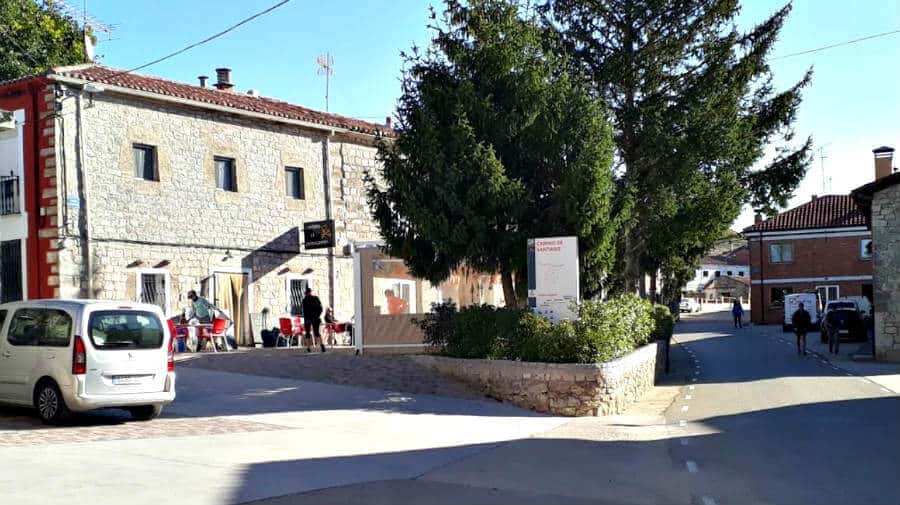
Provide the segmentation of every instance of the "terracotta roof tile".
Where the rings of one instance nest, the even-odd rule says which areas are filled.
[[[826,195],[784,212],[773,217],[744,229],[743,233],[763,231],[787,231],[805,229],[834,228],[847,227],[866,226],[865,217],[861,210],[857,207],[850,195]]]
[[[314,110],[274,99],[186,84],[155,77],[131,73],[99,65],[87,65],[71,67],[59,67],[48,72],[49,76],[57,75],[157,94],[278,117],[329,126],[372,135],[394,135],[394,129],[360,120]]]
[[[749,249],[747,246],[743,246],[733,251],[718,255],[712,255],[704,257],[700,262],[700,264],[711,265],[749,265]]]

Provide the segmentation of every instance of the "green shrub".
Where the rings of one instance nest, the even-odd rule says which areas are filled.
[[[653,329],[653,322],[650,303],[634,295],[627,295],[604,301],[586,301],[580,306],[579,319],[575,322],[576,332],[583,334],[592,344],[597,351],[592,361],[604,362],[615,359],[646,343]]]
[[[453,357],[503,359],[508,355],[509,342],[514,341],[517,327],[522,311],[505,308],[498,308],[488,305],[471,305],[459,310],[445,313],[450,319],[448,324],[437,316],[427,315],[425,323],[418,324],[425,331],[431,331],[431,335],[426,333],[425,342],[440,346],[445,354]],[[429,317],[441,320],[440,324],[427,322]],[[438,325],[440,332],[431,327]]]
[[[445,354],[453,357],[499,359],[560,363],[593,363],[613,360],[656,338],[666,338],[672,332],[672,316],[665,307],[656,306],[634,295],[627,295],[604,301],[585,301],[580,305],[578,320],[555,323],[526,311],[482,305],[467,306],[457,311],[454,304],[433,304],[433,312],[416,323],[425,334],[425,342],[440,347]]]
[[[654,329],[650,340],[661,341],[667,341],[672,336],[674,329],[674,318],[669,308],[663,305],[655,304],[653,307],[652,317],[654,321]]]
[[[413,319],[412,323],[416,325],[422,330],[424,337],[424,343],[440,348],[444,350],[453,337],[455,316],[457,312],[457,307],[452,301],[445,303],[432,303],[431,308],[431,312],[424,315],[423,319]]]

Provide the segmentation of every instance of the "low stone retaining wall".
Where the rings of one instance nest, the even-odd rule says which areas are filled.
[[[567,416],[595,416],[621,413],[627,406],[636,401],[654,385],[656,376],[664,370],[665,344],[650,343],[612,362],[593,364],[559,364],[477,359],[463,359],[426,355],[411,356],[419,363],[479,388],[486,394],[500,400],[522,407],[542,412]]]

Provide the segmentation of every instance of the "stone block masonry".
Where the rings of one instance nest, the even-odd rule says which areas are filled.
[[[141,275],[164,274],[168,312],[178,312],[185,304],[184,295],[188,289],[201,289],[215,273],[247,273],[250,284],[247,294],[248,312],[269,314],[268,326],[273,326],[289,306],[288,279],[304,277],[327,306],[333,298],[336,318],[349,321],[354,311],[352,258],[343,255],[343,246],[350,242],[379,240],[378,229],[369,214],[362,174],[378,171],[373,138],[355,134],[337,134],[274,122],[251,119],[110,93],[83,102],[79,113],[76,100],[65,100],[59,121],[65,129],[55,145],[64,154],[56,164],[47,164],[46,206],[53,206],[52,227],[39,230],[43,238],[70,237],[65,250],[58,253],[58,278],[54,287],[59,295],[134,300],[140,297]],[[303,247],[302,223],[326,219],[326,167],[329,173],[337,247],[330,263],[327,249],[306,251]],[[154,152],[155,178],[135,177],[133,146],[150,146]],[[216,159],[231,159],[236,192],[219,189]],[[302,199],[289,196],[286,191],[286,167],[302,170]],[[81,137],[74,122],[81,117]],[[91,268],[85,268],[86,258],[91,258]],[[86,244],[83,229],[90,231]]]
[[[875,323],[876,359],[900,362],[900,185],[894,185],[876,193],[872,202],[872,226],[874,250],[874,266],[875,272],[873,284]]]
[[[541,412],[566,416],[593,416],[619,414],[629,405],[640,399],[653,385],[664,366],[665,344],[650,343],[612,362],[592,364],[561,364],[524,362],[501,360],[474,360],[425,355],[411,357],[421,364],[479,388],[487,395],[518,406]]]

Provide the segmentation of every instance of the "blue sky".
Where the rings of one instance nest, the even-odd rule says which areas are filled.
[[[257,89],[264,95],[324,110],[324,77],[317,75],[316,56],[327,51],[335,58],[335,71],[331,82],[330,111],[381,123],[391,113],[400,91],[401,50],[428,43],[428,2],[417,0],[370,1],[354,0],[333,0],[326,2],[294,0],[279,9],[208,44],[141,71],[179,81],[194,82],[199,74],[214,76],[214,67],[231,66],[237,91]],[[823,192],[822,161],[817,157],[791,205],[806,202],[812,194],[844,193],[871,180],[874,173],[871,149],[881,145],[900,146],[900,34],[802,56],[772,61],[776,85],[783,88],[795,83],[811,65],[815,71],[813,83],[807,90],[796,127],[798,142],[810,135],[824,154],[825,184]],[[110,42],[101,39],[97,51],[105,65],[121,68],[132,68],[213,34],[243,18],[274,4],[276,0],[243,0],[239,2],[212,0],[87,0],[89,15],[105,23],[117,25]],[[794,0],[794,8],[774,52],[774,57],[900,28],[900,2],[893,0]],[[783,1],[746,0],[738,24],[748,28],[781,6]],[[736,230],[752,223],[752,213],[747,209],[733,226]]]

